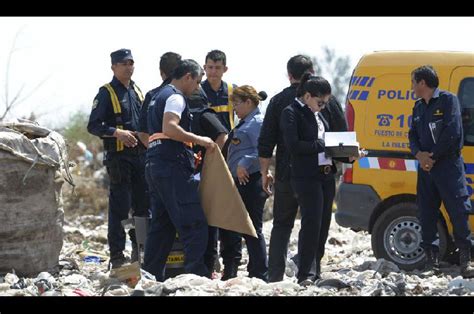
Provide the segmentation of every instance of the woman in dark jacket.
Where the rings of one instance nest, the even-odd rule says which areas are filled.
[[[311,284],[320,277],[320,261],[324,254],[324,247],[328,234],[332,211],[332,205],[335,194],[335,178],[336,168],[331,158],[326,156],[324,152],[324,132],[328,130],[328,124],[319,113],[326,105],[331,95],[331,87],[327,80],[307,73],[302,78],[293,103],[286,107],[281,116],[280,126],[284,140],[290,152],[291,183],[301,210],[301,228],[299,233],[298,248],[299,261],[297,278],[300,285],[306,286]],[[310,267],[316,259],[316,274]],[[352,162],[358,157],[351,157],[341,161]]]

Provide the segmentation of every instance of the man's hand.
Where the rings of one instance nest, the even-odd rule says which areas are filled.
[[[135,135],[135,132],[130,131],[128,130],[116,129],[113,135],[115,137],[119,140],[123,142],[126,147],[134,147],[138,144],[138,140]]]
[[[274,183],[274,179],[270,171],[269,170],[266,174],[262,173],[262,187],[265,192],[269,195],[271,195],[273,194],[272,187]]]
[[[195,143],[205,148],[206,148],[207,151],[211,152],[218,146],[211,138],[203,136],[198,136],[197,140]]]
[[[418,161],[419,161],[420,165],[420,166],[424,171],[429,172],[434,165],[435,161],[435,160],[432,159],[433,153],[419,151],[415,156]]]
[[[241,166],[238,166],[237,169],[237,174],[238,180],[241,185],[246,185],[249,181],[249,175],[247,169]]]

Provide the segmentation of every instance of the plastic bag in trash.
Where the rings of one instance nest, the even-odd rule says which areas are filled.
[[[86,256],[83,258],[84,262],[89,263],[94,263],[99,264],[101,262],[101,258],[97,256],[92,256],[88,255],[90,256]]]
[[[38,289],[38,291],[41,295],[42,294],[47,291],[51,290],[53,287],[52,283],[50,282],[46,279],[39,279],[39,280],[35,282],[35,285]]]

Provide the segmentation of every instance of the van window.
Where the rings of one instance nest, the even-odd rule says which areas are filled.
[[[474,78],[466,78],[461,81],[458,95],[461,107],[461,111],[463,127],[464,131],[464,144],[470,146],[474,146]]]

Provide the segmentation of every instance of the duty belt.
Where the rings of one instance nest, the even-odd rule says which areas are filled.
[[[160,133],[155,133],[149,136],[149,143],[148,147],[151,148],[157,145],[158,145],[162,144],[162,140],[172,140],[171,138],[163,133],[159,132]],[[192,142],[181,142],[185,145],[192,149],[193,145]]]

